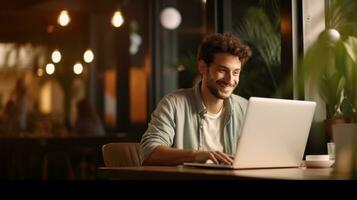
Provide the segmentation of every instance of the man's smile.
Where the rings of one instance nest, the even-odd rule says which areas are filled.
[[[227,83],[223,81],[218,81],[216,82],[217,84],[221,89],[221,90],[225,91],[229,91],[233,89],[234,87],[234,85]]]

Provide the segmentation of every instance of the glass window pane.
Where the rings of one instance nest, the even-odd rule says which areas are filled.
[[[239,37],[252,48],[253,55],[248,63],[244,67],[240,77],[240,84],[236,92],[237,93],[247,98],[254,96],[269,97],[274,96],[280,86],[279,83],[282,77],[281,66],[281,50],[280,27],[280,12],[279,8],[280,4],[278,0],[269,1],[253,0],[251,1],[232,1],[232,32]]]
[[[204,21],[205,17],[204,13],[205,7],[205,1],[200,0],[188,1],[179,1],[175,0],[171,1],[163,0],[159,0],[158,13],[159,11],[158,17],[160,17],[160,23],[158,27],[158,35],[157,39],[159,44],[159,52],[158,69],[160,69],[162,81],[161,87],[161,96],[170,92],[178,88],[182,88],[191,87],[198,73],[196,61],[197,46],[200,43],[205,32],[205,26]],[[166,27],[165,23],[173,23],[173,26],[176,22],[178,27]],[[166,20],[171,17],[171,20]]]

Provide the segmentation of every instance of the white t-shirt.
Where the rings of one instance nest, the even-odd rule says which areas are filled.
[[[223,124],[224,109],[222,108],[218,113],[214,114],[208,112],[204,114],[203,125],[203,132],[202,137],[203,135],[202,142],[202,150],[216,151],[220,151],[223,152],[224,145],[223,138],[223,127],[222,122]]]

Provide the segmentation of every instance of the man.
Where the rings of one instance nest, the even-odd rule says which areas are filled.
[[[251,55],[251,49],[231,34],[215,34],[206,38],[200,46],[198,50],[198,64],[201,81],[192,88],[183,90],[181,89],[167,95],[162,99],[153,113],[147,130],[143,136],[141,142],[141,157],[143,165],[179,165],[185,162],[205,162],[210,161],[217,163],[232,164],[233,161],[231,156],[235,151],[240,129],[242,125],[247,105],[247,100],[239,96],[232,94],[239,81],[239,77],[242,67]]]

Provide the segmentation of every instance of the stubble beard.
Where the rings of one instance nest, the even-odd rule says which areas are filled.
[[[235,85],[232,90],[230,94],[226,96],[221,95],[218,88],[219,86],[214,85],[219,83],[215,82],[215,84],[209,81],[208,80],[207,87],[208,89],[212,95],[219,99],[225,100],[225,99],[229,98],[232,94],[234,90],[237,86],[239,84],[235,84]]]

